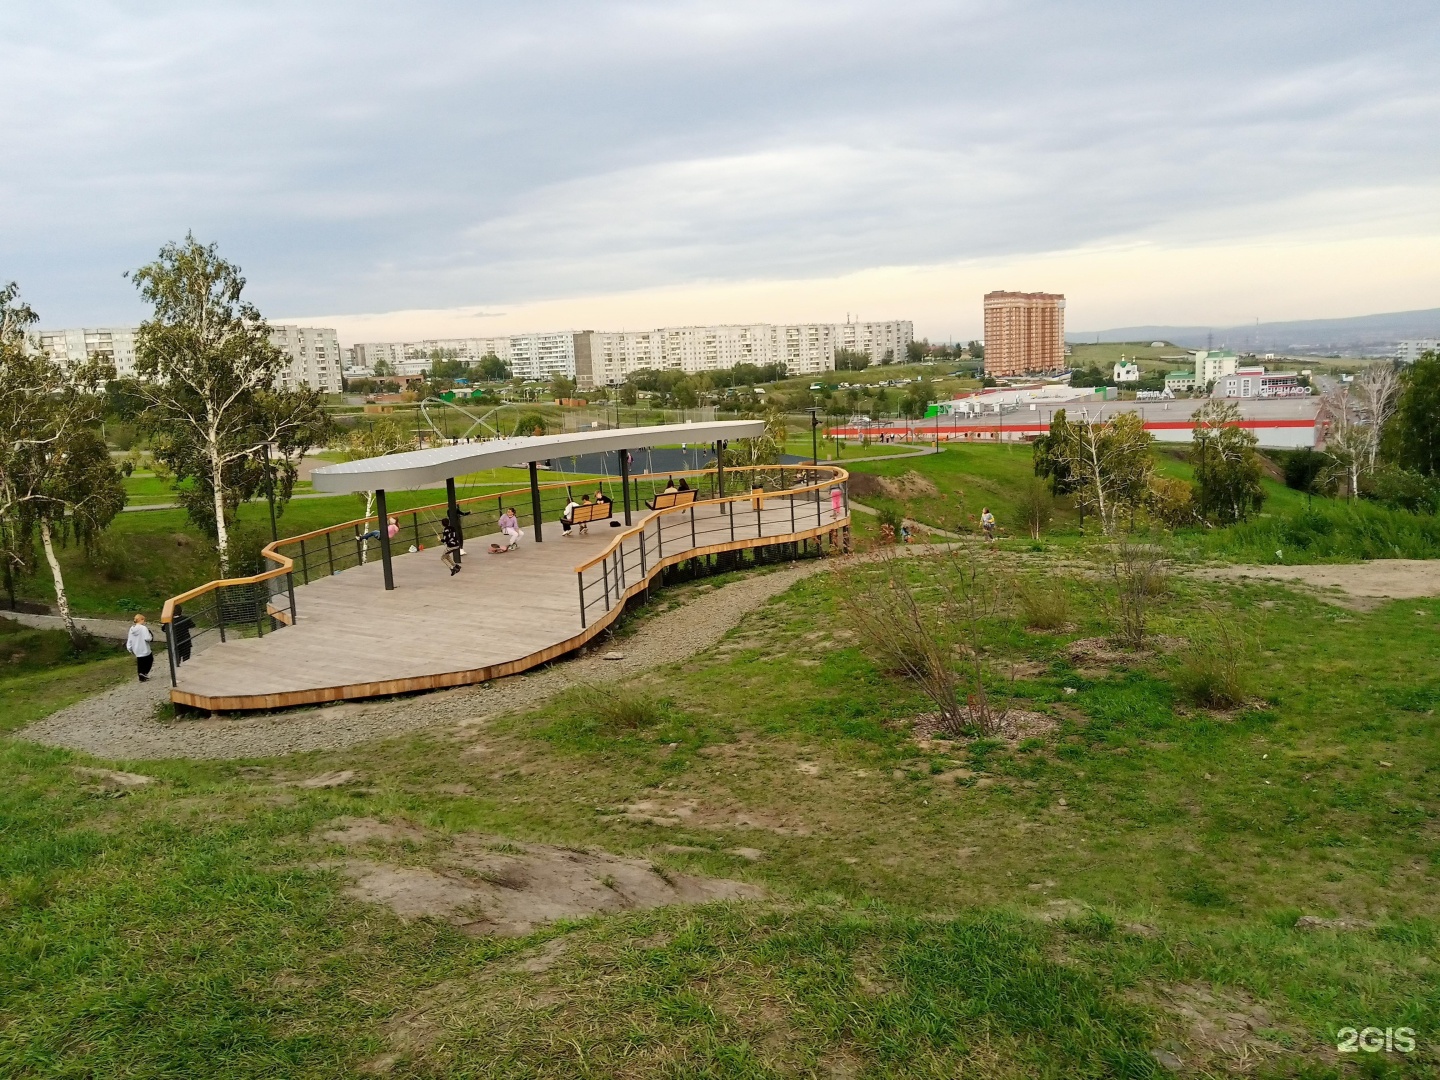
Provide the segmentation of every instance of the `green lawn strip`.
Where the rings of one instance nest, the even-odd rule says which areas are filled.
[[[1074,665],[1067,643],[1106,632],[1099,581],[1068,580],[1077,625],[1058,635],[996,627],[988,647],[1029,666],[1013,685],[1000,673],[994,688],[1027,707],[1060,710],[1057,730],[1013,746],[993,739],[922,752],[898,722],[926,708],[911,689],[881,674],[843,633],[830,576],[802,580],[693,661],[631,679],[622,690],[650,705],[606,713],[585,690],[476,726],[474,748],[437,733],[284,760],[246,774],[238,763],[133,765],[161,782],[117,800],[89,792],[62,752],[0,743],[0,1061],[18,1075],[335,1075],[384,1053],[383,1023],[433,1000],[447,1001],[434,1037],[399,1059],[396,1076],[793,1076],[839,1068],[874,1076],[1159,1076],[1150,1049],[1187,1035],[1164,993],[1193,983],[1263,1002],[1275,1018],[1267,1039],[1298,1054],[1265,1063],[1258,1075],[1333,1076],[1334,1031],[1344,1026],[1413,1026],[1425,1036],[1440,1008],[1436,945],[1436,702],[1440,700],[1440,609],[1435,601],[1390,603],[1369,614],[1343,612],[1274,585],[1233,587],[1177,581],[1153,618],[1164,643],[1199,632],[1195,613],[1207,604],[1256,624],[1249,674],[1256,706],[1223,715],[1189,707],[1172,685],[1181,645],[1101,670]],[[519,942],[481,941],[344,900],[316,829],[343,813],[409,821],[438,833],[472,832],[642,855],[674,870],[750,879],[771,891],[769,902],[635,913],[550,929]],[[494,961],[560,933],[574,941],[543,980]],[[356,785],[318,792],[277,787],[268,770],[294,777],[340,768],[360,771]],[[695,818],[667,828],[620,812],[636,800],[696,805]],[[1293,925],[1299,913],[1367,919],[1372,929],[1304,933]],[[1433,1046],[1406,1065],[1434,1070]],[[756,863],[730,853],[736,843],[760,850]],[[715,825],[744,810],[752,826]],[[421,848],[390,856],[424,864]]]

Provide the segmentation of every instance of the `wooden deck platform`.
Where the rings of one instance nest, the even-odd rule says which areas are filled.
[[[834,517],[829,505],[772,496],[754,513],[751,500],[732,504],[735,514],[725,514],[718,503],[697,503],[693,515],[639,515],[634,523],[650,522],[648,558],[641,555],[638,539],[627,557],[623,585],[606,570],[605,596],[600,595],[601,566],[586,572],[588,612],[582,626],[577,567],[604,552],[619,531],[596,523],[587,534],[563,538],[558,522],[545,523],[545,542],[537,545],[529,529],[519,549],[502,555],[487,554],[493,536],[467,537],[463,572],[452,577],[434,548],[393,558],[395,590],[385,591],[379,558],[295,589],[297,621],[263,637],[234,638],[198,653],[178,670],[172,701],[215,711],[280,708],[465,685],[514,674],[563,656],[602,632],[622,612],[625,599],[644,589],[663,567],[693,556],[814,538],[849,525],[849,516]],[[663,538],[656,533],[660,516],[667,518]]]

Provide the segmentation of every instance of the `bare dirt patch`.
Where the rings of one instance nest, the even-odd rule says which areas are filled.
[[[859,472],[852,472],[849,486],[851,495],[862,499],[868,496],[879,496],[901,500],[937,495],[939,490],[931,480],[914,470],[909,470],[898,477],[885,477]]]
[[[1372,610],[1388,600],[1413,599],[1440,596],[1440,560],[1410,560],[1386,559],[1360,563],[1289,566],[1244,565],[1201,569],[1194,572],[1197,576],[1214,580],[1268,580],[1296,586],[1324,601],[1355,610]]]
[[[733,807],[710,807],[694,799],[681,799],[664,802],[656,800],[644,800],[618,807],[616,820],[667,827],[684,825],[707,829],[746,828],[766,830],[783,836],[807,836],[812,832],[807,825],[793,818]]]
[[[1059,722],[1056,716],[1048,713],[1022,709],[1010,709],[994,733],[986,737],[1003,739],[1013,743],[1029,738],[1042,736],[1054,730]],[[973,739],[946,732],[939,713],[922,713],[913,717],[910,721],[913,738],[922,749],[934,747],[938,744],[964,745]]]
[[[539,844],[520,844],[503,838],[461,835],[427,867],[402,866],[364,859],[345,859],[340,868],[352,882],[345,892],[353,898],[383,904],[405,919],[432,917],[447,921],[474,935],[523,936],[550,922],[634,909],[764,897],[763,889],[744,882],[663,871],[647,861]],[[395,836],[396,827],[369,819],[352,819],[323,837],[350,847]],[[400,838],[408,839],[417,831],[401,826]]]
[[[129,790],[150,785],[156,782],[155,778],[145,775],[107,769],[75,766],[71,768],[78,775],[96,781],[99,787],[113,791]]]
[[[1221,1069],[1229,1073],[1246,1073],[1281,1055],[1295,1053],[1276,1041],[1276,1037],[1296,1034],[1281,1030],[1268,1010],[1243,991],[1231,988],[1223,990],[1200,984],[1181,984],[1160,989],[1157,1003],[1181,1023],[1178,1039],[1163,1051],[1178,1059],[1183,1067],[1193,1069]]]

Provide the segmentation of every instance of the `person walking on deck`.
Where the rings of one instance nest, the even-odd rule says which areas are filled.
[[[154,659],[151,646],[153,639],[152,633],[146,624],[146,619],[143,614],[137,613],[127,635],[126,648],[136,659],[137,676],[140,682],[148,681]]]

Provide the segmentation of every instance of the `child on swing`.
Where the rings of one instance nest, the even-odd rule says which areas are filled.
[[[517,547],[522,535],[514,507],[507,507],[501,515],[498,522],[499,529],[506,540],[505,547],[495,543],[490,544],[490,553],[495,554],[507,552]]]

